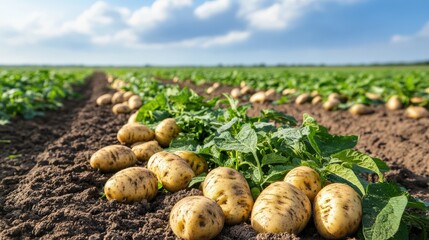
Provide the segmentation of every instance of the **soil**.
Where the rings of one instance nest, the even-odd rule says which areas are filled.
[[[116,135],[118,129],[127,121],[128,115],[113,116],[109,107],[97,107],[94,101],[97,97],[109,91],[104,73],[96,72],[86,80],[86,85],[77,90],[82,93],[82,99],[67,101],[62,109],[46,113],[44,117],[39,117],[31,121],[17,119],[11,124],[0,127],[0,140],[11,140],[11,143],[0,143],[0,239],[170,239],[176,239],[168,224],[169,213],[174,203],[186,196],[202,194],[198,189],[183,190],[173,194],[163,192],[150,202],[144,201],[132,204],[124,204],[113,201],[107,201],[102,195],[103,185],[112,174],[103,174],[90,168],[88,159],[95,151],[107,145],[117,144]],[[429,120],[423,119],[416,121],[403,118],[401,112],[387,112],[379,107],[374,115],[352,118],[345,112],[328,113],[308,104],[298,108],[293,105],[286,104],[275,108],[299,118],[303,112],[308,112],[335,133],[342,134],[357,134],[361,136],[357,149],[379,157],[388,162],[393,168],[388,174],[389,179],[401,183],[415,195],[423,199],[429,200],[428,180],[429,174],[428,164]],[[239,225],[226,227],[216,239],[321,239],[313,227],[310,223],[299,237],[287,234],[257,234],[247,222]],[[249,114],[254,114],[263,108],[267,108],[273,106],[268,104],[255,105]],[[221,91],[229,92],[230,87],[223,86],[212,94],[219,96]],[[203,93],[207,86],[187,85]]]

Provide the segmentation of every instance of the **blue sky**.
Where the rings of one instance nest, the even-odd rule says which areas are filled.
[[[0,0],[0,64],[78,64],[101,65],[191,65],[280,63],[291,64],[355,64],[364,63],[429,60],[429,1],[425,0],[223,0],[186,0],[124,1],[114,0],[96,1],[78,0],[70,1],[40,0],[36,1],[24,0],[16,1]]]

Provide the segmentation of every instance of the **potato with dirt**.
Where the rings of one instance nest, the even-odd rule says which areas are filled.
[[[165,189],[171,192],[175,192],[187,188],[189,183],[195,175],[192,169],[188,163],[184,160],[178,156],[172,153],[166,152],[158,152],[150,157],[147,166],[149,170],[153,171],[156,175],[158,179],[162,184]]]
[[[154,139],[155,135],[153,130],[146,126],[140,123],[127,123],[118,131],[117,136],[118,141],[122,144],[130,145],[137,142],[144,142],[149,141]]]
[[[168,147],[173,139],[177,137],[177,136],[180,132],[180,129],[176,122],[177,121],[173,118],[167,118],[160,122],[156,128],[155,129],[155,138],[162,147]]]
[[[122,145],[111,145],[103,148],[97,151],[91,156],[90,160],[90,164],[92,168],[100,170],[104,172],[113,172],[132,166],[137,162],[137,158],[130,148]]]
[[[134,112],[136,113],[131,114],[129,118],[127,123],[135,123],[138,121],[136,120],[138,112]]]
[[[409,106],[405,111],[405,116],[412,119],[429,118],[429,112],[426,108],[419,106]]]
[[[112,112],[117,115],[117,114],[121,114],[130,113],[131,111],[131,110],[128,105],[123,103],[118,103],[120,104],[115,104],[112,108]]]
[[[111,100],[113,104],[117,104],[125,102],[124,101],[124,92],[122,91],[117,91],[119,92],[115,92],[113,95]]]
[[[175,204],[169,216],[169,223],[175,235],[182,239],[199,240],[207,240],[212,239],[218,235],[222,231],[224,224],[224,216],[221,208],[216,202],[203,196],[190,196],[184,198]]]
[[[311,101],[311,95],[307,93],[304,93],[300,95],[296,98],[295,102],[297,105],[301,105],[303,104]]]
[[[258,232],[263,233],[281,233],[285,232],[290,233],[297,234],[303,230],[307,224],[311,216],[311,203],[307,196],[298,188],[284,181],[280,181],[271,184],[265,189],[261,193],[256,200],[252,211],[251,222],[252,227]]]
[[[96,104],[100,106],[105,105],[111,104],[112,96],[111,94],[105,94],[101,95],[101,96],[97,98],[96,103]]]
[[[188,163],[191,167],[195,174],[195,175],[199,175],[203,173],[203,172],[207,172],[208,168],[208,165],[205,159],[192,152],[188,151],[176,151],[173,153],[177,155],[180,157]]]
[[[123,94],[123,98],[124,102],[128,101],[134,94],[133,92],[129,91],[128,91]]]
[[[309,199],[311,202],[317,194],[322,188],[321,179],[319,173],[313,169],[309,167],[305,166],[300,166],[295,168],[288,172],[284,179],[284,181],[289,183],[301,190]]]
[[[314,215],[313,215],[316,228],[321,236],[328,239],[341,239],[354,233],[358,228],[361,222],[362,214],[362,207],[361,198],[355,190],[346,184],[338,183],[334,183],[326,186],[316,196],[313,203]]]
[[[163,150],[159,145],[157,141],[153,140],[151,141],[145,142],[135,145],[133,143],[132,148],[132,150],[136,156],[139,161],[144,162],[148,161],[152,155]]]
[[[359,115],[363,115],[370,114],[374,112],[375,111],[368,106],[363,104],[355,104],[349,108],[349,112],[353,115],[355,116]]]
[[[266,92],[261,91],[257,92],[250,97],[249,102],[254,103],[263,103],[268,100],[267,99],[265,93]]]
[[[108,200],[116,200],[120,202],[124,202],[129,203],[142,201],[144,199],[151,200],[156,196],[158,189],[158,181],[156,175],[152,172],[146,168],[140,167],[130,167],[122,170],[113,175],[106,183],[104,187],[104,192]]]
[[[403,106],[402,102],[400,98],[401,97],[394,95],[396,96],[391,96],[388,100],[385,105],[388,110],[398,110],[402,108]]]
[[[141,107],[142,105],[142,101],[140,97],[136,95],[134,95],[130,97],[128,101],[128,105],[130,108],[131,109],[135,110]]]
[[[209,172],[202,184],[203,195],[216,201],[220,205],[225,216],[226,224],[232,225],[242,223],[248,219],[254,203],[249,186],[245,178],[237,170],[226,167],[218,167]]]

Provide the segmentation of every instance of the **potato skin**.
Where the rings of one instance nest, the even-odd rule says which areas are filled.
[[[391,96],[388,101],[387,101],[385,105],[388,110],[397,110],[402,108],[403,106],[403,105],[399,96],[393,95],[395,96]]]
[[[254,103],[263,103],[267,100],[265,94],[265,92],[261,91],[259,92],[257,92],[250,97],[249,102]]]
[[[250,190],[250,188],[246,180],[239,172],[234,169],[225,167],[219,167],[209,172],[202,184],[203,195],[216,201],[221,207],[224,213],[226,224],[233,225],[246,221],[249,217],[254,203]]]
[[[128,105],[121,103],[117,104],[115,104],[112,108],[112,112],[115,114],[119,114],[128,113],[132,110],[128,107]]]
[[[307,196],[300,190],[294,186],[284,181],[280,181],[271,184],[265,189],[261,193],[255,202],[252,212],[251,221],[251,225],[257,232],[278,233],[284,232],[297,234],[303,230],[311,217],[311,204]]]
[[[116,92],[113,95],[111,100],[113,104],[117,104],[125,102],[124,101],[124,92],[120,91]]]
[[[147,166],[149,170],[153,171],[156,175],[158,179],[162,184],[165,189],[171,192],[175,192],[187,188],[189,183],[195,175],[188,163],[184,160],[178,156],[172,153],[166,152],[158,152],[150,157]]]
[[[162,147],[168,147],[173,139],[180,133],[180,129],[176,122],[174,118],[169,118],[165,119],[159,123],[155,130],[155,138]]]
[[[224,216],[221,208],[216,202],[203,196],[192,196],[184,198],[175,204],[170,214],[169,221],[171,227],[174,233],[180,238],[191,240],[208,240],[213,238],[221,232],[224,225]]]
[[[362,206],[361,199],[357,192],[348,185],[340,183],[334,183],[326,186],[319,192],[315,198],[313,207],[314,211],[314,220],[316,228],[321,236],[328,239],[341,239],[355,232],[358,228],[360,224],[362,215]]]
[[[118,141],[122,144],[130,145],[136,142],[143,142],[152,140],[154,138],[154,134],[153,130],[146,126],[140,123],[127,123],[118,131],[117,136]]]
[[[284,181],[289,183],[301,190],[309,199],[312,202],[314,198],[321,189],[322,188],[321,183],[320,175],[313,169],[309,167],[305,166],[301,166],[293,169],[285,176]]]
[[[134,95],[130,97],[128,101],[128,106],[132,109],[134,110],[140,108],[142,104],[142,101],[140,97],[136,95]]]
[[[144,199],[151,200],[156,196],[158,188],[158,182],[155,174],[146,168],[140,167],[130,167],[122,170],[113,175],[106,183],[104,187],[104,191],[106,196],[108,200],[116,200],[120,202],[125,202],[129,203],[134,202],[138,202]]]
[[[141,144],[135,145],[137,146],[132,146],[132,150],[136,156],[139,161],[148,161],[152,155],[163,150],[159,145],[157,141],[153,140],[154,141],[149,141]]]
[[[199,175],[204,172],[207,172],[208,168],[208,165],[205,159],[192,152],[188,151],[176,151],[173,153],[177,155],[180,157],[188,163],[191,167],[195,174],[195,175]]]
[[[90,159],[90,164],[92,168],[100,170],[106,172],[112,172],[120,170],[129,167],[133,165],[138,161],[135,155],[131,150],[131,149],[125,146],[119,145],[110,145],[112,146],[107,146],[99,150],[92,155]]]
[[[105,94],[100,96],[99,96],[96,101],[97,105],[99,105],[99,106],[111,104],[112,95],[110,94]]]
[[[128,91],[123,94],[123,98],[124,102],[129,100],[131,96],[132,97],[134,94],[134,93],[130,91]]]

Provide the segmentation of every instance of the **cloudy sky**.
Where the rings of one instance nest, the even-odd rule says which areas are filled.
[[[126,1],[114,0],[95,1],[81,0],[66,1],[48,0],[22,0],[18,1],[0,0],[0,64],[51,64],[172,65],[249,64],[263,63],[270,64],[284,63],[289,64],[316,63],[337,64],[429,60],[429,0],[225,0],[204,1],[200,0],[130,0]]]

